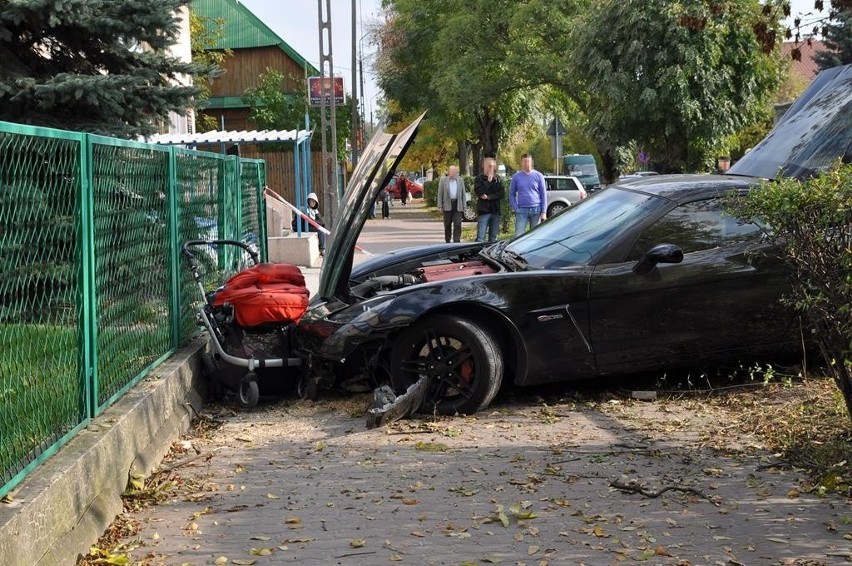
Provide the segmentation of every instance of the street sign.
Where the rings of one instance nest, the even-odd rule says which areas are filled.
[[[559,120],[558,118],[551,122],[546,133],[547,135],[552,137],[559,136],[565,136],[567,133],[567,131]]]
[[[315,76],[313,77],[308,77],[309,95],[309,103],[312,107],[321,105],[322,100],[324,93],[332,100],[334,105],[341,105],[345,102],[343,77],[334,77],[332,82],[332,77],[325,77]]]

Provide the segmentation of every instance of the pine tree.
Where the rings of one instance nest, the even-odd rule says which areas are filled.
[[[183,63],[165,50],[175,43],[179,33],[178,9],[190,2],[182,0],[0,0],[0,120],[78,130],[122,137],[131,137],[155,132],[157,123],[167,118],[169,111],[185,112],[197,90],[194,86],[181,86],[178,77],[201,72],[197,65]]]
[[[852,63],[852,6],[837,13],[836,17],[824,26],[824,43],[828,50],[814,54],[814,59],[821,70],[833,67]]]

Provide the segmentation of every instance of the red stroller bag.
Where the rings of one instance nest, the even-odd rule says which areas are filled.
[[[233,307],[235,319],[238,325],[244,327],[252,327],[272,323],[284,324],[298,321],[307,309],[309,292],[305,284],[305,280],[298,266],[287,264],[260,263],[235,275],[228,280],[223,289],[217,292],[213,300],[213,307],[219,307],[228,302]]]

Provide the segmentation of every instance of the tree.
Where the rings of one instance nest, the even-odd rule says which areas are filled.
[[[316,107],[309,107],[307,99],[307,85],[302,77],[291,77],[296,86],[292,92],[285,91],[285,78],[282,72],[268,68],[259,78],[257,86],[246,90],[243,98],[251,107],[249,119],[260,128],[286,130],[302,128],[307,110],[311,124],[320,127],[320,109]],[[345,160],[347,156],[347,142],[350,136],[351,98],[347,96],[346,103],[335,107],[336,117],[336,144],[338,159]],[[315,135],[312,140],[312,149],[322,149],[320,136]]]
[[[683,2],[673,0],[606,0],[594,4],[574,29],[569,60],[571,69],[590,94],[584,106],[597,142],[611,148],[634,141],[651,153],[664,172],[702,169],[728,137],[747,125],[760,121],[769,111],[771,97],[782,76],[780,63],[772,50],[777,33],[767,24],[758,0]]]
[[[833,67],[852,63],[852,7],[845,10],[838,12],[835,20],[825,24],[823,34],[825,38],[824,42],[827,50],[815,54],[814,59],[821,70]]]
[[[440,125],[447,134],[460,141],[469,141],[474,151],[474,164],[477,169],[482,156],[496,155],[500,144],[516,126],[531,115],[530,92],[542,84],[565,84],[565,68],[560,62],[566,49],[571,17],[580,3],[557,3],[547,0],[471,0],[460,10],[456,5],[438,0],[387,0],[391,14],[380,33],[379,84],[389,98],[397,101],[402,112],[428,110],[428,119]]]
[[[27,2],[3,2],[0,12],[0,119],[126,137],[155,133],[158,122],[166,119],[170,111],[186,111],[198,89],[187,85],[181,79],[200,70],[198,66],[182,62],[165,51],[177,41],[179,30],[178,10],[188,2],[182,0],[32,0]]]

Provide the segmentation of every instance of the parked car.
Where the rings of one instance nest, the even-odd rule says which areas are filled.
[[[400,183],[403,182],[407,184],[410,198],[423,198],[423,187],[422,185],[411,180],[402,175],[397,175],[391,179],[388,185],[388,190],[394,199],[401,199],[400,188]]]
[[[587,194],[582,184],[577,177],[568,176],[544,175],[547,191],[547,207],[546,209],[548,217],[554,215],[586,198]]]
[[[613,185],[513,239],[494,243],[430,244],[376,256],[353,267],[353,249],[369,209],[414,138],[420,119],[397,135],[376,134],[364,154],[346,192],[320,276],[320,288],[300,322],[301,347],[310,353],[317,386],[357,377],[390,382],[399,398],[426,412],[472,413],[487,407],[503,384],[532,385],[705,364],[732,363],[796,352],[798,326],[778,300],[789,288],[787,267],[768,253],[762,228],[737,218],[723,209],[723,197],[758,190],[760,183],[779,173],[804,180],[845,154],[852,141],[852,65],[821,73],[773,131],[725,175],[666,175]]]

